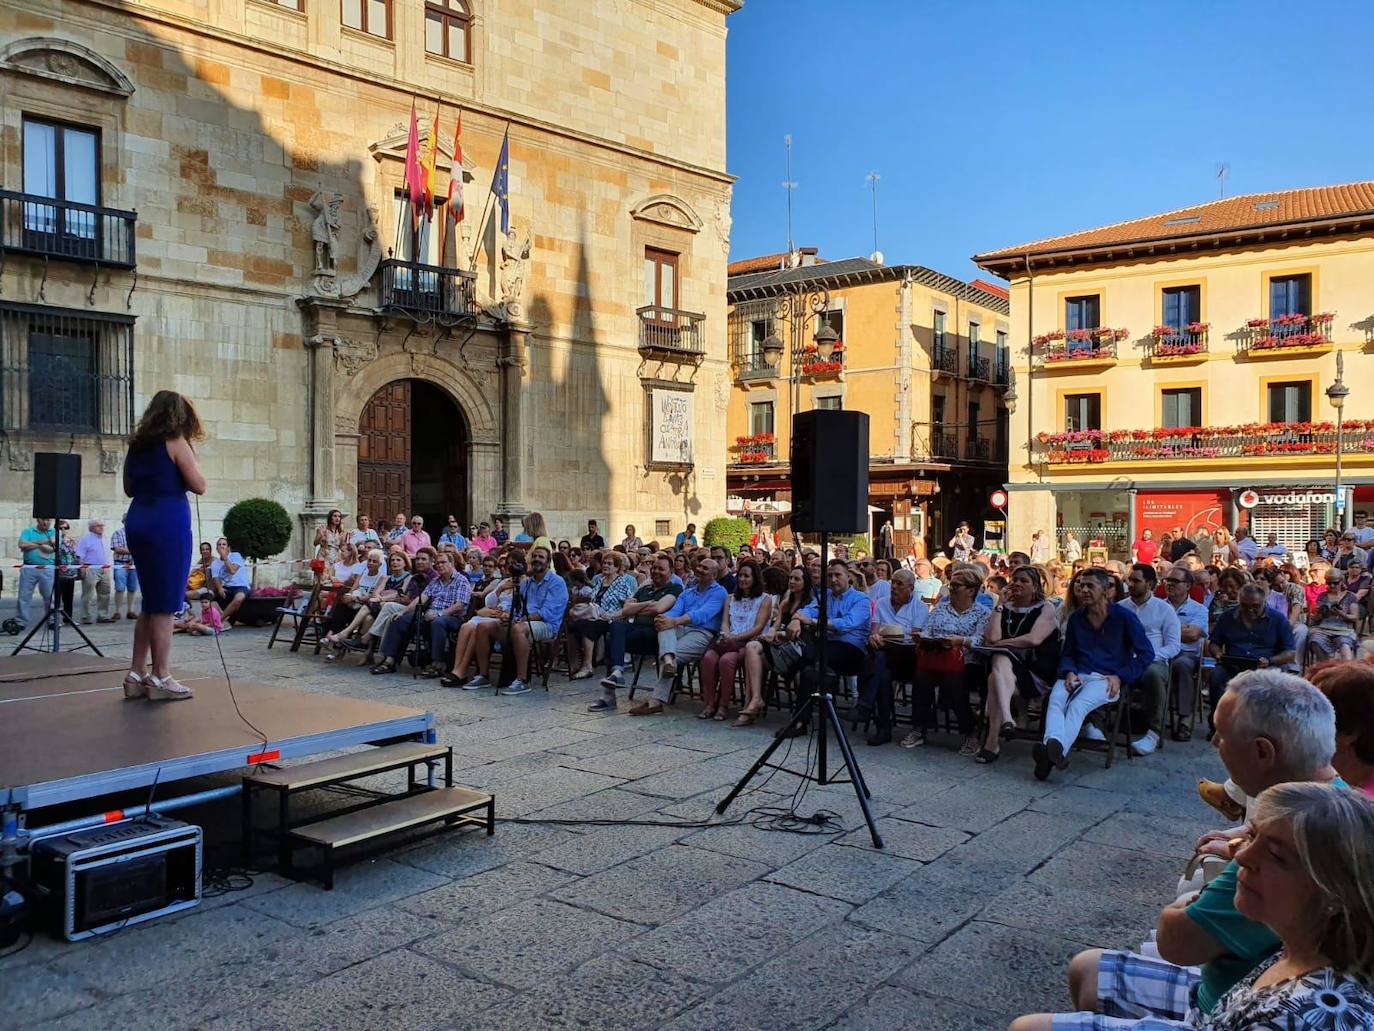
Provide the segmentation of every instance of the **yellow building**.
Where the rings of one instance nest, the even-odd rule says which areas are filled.
[[[119,477],[129,425],[156,389],[175,388],[195,399],[210,432],[200,451],[211,489],[200,506],[212,536],[226,507],[244,496],[271,496],[298,518],[299,540],[333,507],[389,519],[398,510],[471,522],[540,508],[554,534],[571,535],[597,516],[609,538],[633,521],[646,540],[725,509],[726,288],[731,180],[725,169],[725,21],[741,0],[624,0],[615,4],[536,0],[13,0],[0,10],[0,402],[0,554],[14,554],[14,536],[29,520],[33,452],[72,449],[84,456],[84,510],[116,525],[124,504]],[[436,166],[438,214],[416,230],[402,195],[411,108],[417,108],[421,154]],[[509,237],[490,189],[506,137]],[[439,239],[453,178],[464,185],[465,218]],[[453,146],[460,111],[462,164]]]
[[[790,499],[788,444],[792,412],[820,408],[856,410],[869,414],[870,505],[874,509],[873,530],[892,518],[898,552],[943,545],[962,518],[978,523],[997,514],[987,508],[988,493],[1005,480],[1006,433],[1003,393],[1008,383],[1008,305],[989,283],[985,289],[917,265],[886,266],[861,257],[827,262],[805,247],[792,257],[773,255],[731,263],[729,285],[729,354],[734,381],[725,426],[731,449],[728,482],[735,497]],[[816,351],[815,332],[826,323],[838,337],[829,359]],[[784,346],[771,363],[764,342],[774,335]]]
[[[1341,448],[1345,518],[1374,494],[1374,182],[1236,197],[981,254],[973,259],[985,270],[1010,280],[1017,406],[1011,422],[1010,533],[1013,544],[1025,545],[1037,529],[1073,530],[1080,541],[1097,538],[1122,555],[1139,532],[1249,525],[1262,544],[1270,532],[1292,550],[1337,521],[1336,451]],[[1340,439],[1327,393],[1341,361],[1349,392]]]

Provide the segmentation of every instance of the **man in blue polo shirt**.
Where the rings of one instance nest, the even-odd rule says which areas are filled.
[[[1238,607],[1223,614],[1218,620],[1210,636],[1208,646],[1213,657],[1218,660],[1209,677],[1209,694],[1213,712],[1232,678],[1247,669],[1281,667],[1293,661],[1295,652],[1294,636],[1289,620],[1272,610],[1267,604],[1268,590],[1256,584],[1246,584],[1240,590]]]
[[[862,674],[866,662],[871,620],[871,608],[868,596],[851,587],[848,563],[838,558],[830,561],[826,570],[827,608],[827,636],[825,644],[825,678],[830,683],[836,676],[858,676]],[[817,690],[817,641],[813,638],[806,646],[800,673],[801,689],[793,694],[793,708],[797,708]],[[788,627],[788,636],[794,639],[800,635],[803,627],[815,625],[819,617],[819,600],[814,600],[795,614]]]
[[[658,634],[659,674],[651,700],[638,703],[629,710],[630,716],[660,715],[670,697],[679,661],[699,661],[718,635],[728,597],[727,592],[717,581],[718,567],[714,560],[706,558],[697,563],[693,582],[684,589],[672,607],[653,621]]]

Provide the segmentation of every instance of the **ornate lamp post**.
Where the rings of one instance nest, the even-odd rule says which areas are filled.
[[[1336,379],[1325,391],[1327,398],[1336,410],[1336,475],[1335,492],[1337,500],[1337,513],[1338,521],[1342,527],[1349,525],[1342,481],[1343,441],[1343,407],[1350,390],[1343,382],[1343,354],[1338,352],[1336,358]]]
[[[823,318],[830,308],[830,293],[825,287],[808,288],[804,282],[791,287],[778,299],[775,318],[786,326],[790,355],[788,369],[789,406],[789,419],[798,412],[800,404],[800,370],[807,354],[805,336],[809,321],[820,320],[820,326],[812,337],[817,356],[823,361],[829,361],[839,337]],[[773,369],[780,368],[788,344],[774,331],[761,344],[764,361]]]

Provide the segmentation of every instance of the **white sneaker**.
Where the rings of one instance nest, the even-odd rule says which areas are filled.
[[[1134,752],[1139,755],[1147,755],[1152,753],[1157,749],[1160,742],[1159,734],[1151,730],[1147,734],[1132,742],[1131,746]]]
[[[1079,737],[1088,740],[1098,742],[1104,742],[1107,740],[1105,734],[1095,725],[1091,723],[1085,723],[1082,727],[1080,731]]]
[[[531,690],[529,686],[519,679],[514,679],[507,687],[502,690],[502,694],[509,695],[517,695],[527,693]]]

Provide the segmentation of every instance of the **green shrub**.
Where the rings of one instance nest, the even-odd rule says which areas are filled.
[[[872,549],[869,543],[869,538],[867,534],[857,534],[850,540],[849,545],[851,557],[859,550],[863,550],[872,556]]]
[[[259,498],[250,498],[235,504],[226,514],[223,521],[223,532],[231,548],[250,560],[266,559],[283,552],[289,544],[292,531],[292,522],[284,507],[275,501]]]
[[[708,547],[719,546],[725,548],[728,554],[732,556],[736,554],[741,546],[749,543],[753,532],[750,521],[745,517],[717,517],[706,523],[702,539],[704,545]]]

